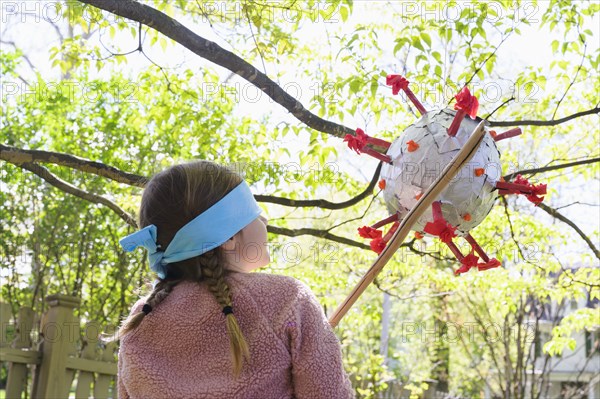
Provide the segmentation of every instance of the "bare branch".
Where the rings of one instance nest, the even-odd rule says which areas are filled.
[[[504,36],[500,42],[495,48],[493,52],[488,55],[483,61],[475,70],[471,76],[465,83],[463,86],[468,86],[479,72],[492,57],[494,57],[497,52],[501,46],[510,36],[514,31],[514,29]]]
[[[137,223],[133,217],[114,203],[106,198],[95,194],[84,191],[57,177],[44,167],[34,163],[24,162],[18,165],[18,166],[24,169],[28,170],[41,178],[51,185],[65,192],[93,203],[98,203],[106,206],[115,212],[122,219],[128,224],[136,228],[137,228]]]
[[[38,161],[51,163],[71,168],[111,179],[118,182],[140,187],[144,187],[148,180],[146,177],[128,173],[101,163],[66,154],[37,150],[26,150],[0,144],[0,159],[4,160],[29,171],[37,175],[52,185],[67,193],[71,194],[88,201],[105,205],[114,211],[127,223],[135,228],[138,228],[134,218],[108,199],[82,190],[58,178],[44,167],[32,162]],[[341,209],[354,204],[371,194],[377,180],[381,167],[380,163],[370,184],[365,191],[357,196],[343,203],[336,204],[325,200],[317,200],[297,201],[284,198],[262,195],[255,195],[257,201],[262,201],[297,207],[316,207],[321,206],[333,209]],[[347,245],[369,250],[368,245],[346,238],[335,235],[326,230],[303,228],[296,230],[273,226],[268,226],[268,231],[277,234],[293,237],[303,235],[312,235]]]
[[[504,210],[509,227],[510,232],[512,240],[517,248],[520,256],[526,263],[533,264],[538,268],[544,270],[542,267],[528,260],[528,259],[522,251],[520,242],[517,240],[514,227],[513,226],[511,216],[508,210],[508,202],[505,196],[501,196],[502,201]]]
[[[117,182],[139,187],[144,187],[148,180],[146,177],[122,171],[114,167],[98,162],[63,153],[38,150],[33,150],[23,149],[8,145],[0,144],[0,159],[11,163],[20,166],[24,163],[39,162],[49,163],[67,167],[81,171],[86,173],[90,173],[113,180]]]
[[[98,162],[63,153],[38,150],[33,150],[23,149],[4,144],[0,144],[0,159],[19,166],[23,163],[28,162],[39,162],[50,163],[75,169],[87,173],[91,173],[99,176],[108,178],[117,182],[143,188],[149,179],[146,177],[122,171],[114,167]],[[372,179],[367,188],[361,193],[355,197],[340,203],[334,203],[323,199],[309,200],[294,200],[287,198],[265,195],[255,195],[255,199],[259,202],[273,203],[285,206],[296,207],[319,207],[325,209],[343,209],[352,206],[372,194],[380,174],[382,163],[380,162],[377,167]]]
[[[309,228],[291,229],[280,227],[268,225],[267,227],[267,231],[275,234],[288,236],[293,237],[304,235],[309,235],[327,239],[333,241],[343,244],[360,248],[370,250],[370,246],[353,240],[335,235],[330,233],[326,230],[324,230]]]
[[[568,92],[575,82],[578,75],[582,67],[584,62],[587,49],[587,44],[583,41],[584,49],[582,56],[581,62],[573,78],[570,82],[568,86],[562,96],[558,101],[552,116],[552,119],[554,119],[562,102],[566,96]]]
[[[267,75],[267,71],[262,50],[260,48],[256,39],[252,26],[252,22],[249,15],[248,10],[246,7],[245,12],[248,23],[249,28],[255,45],[255,47],[260,57],[263,68],[263,72]]]
[[[93,203],[98,203],[107,206],[129,225],[138,229],[137,223],[133,217],[110,200],[98,195],[84,191],[57,177],[44,167],[35,163],[27,162],[21,162],[16,165],[33,173],[41,178],[51,185],[65,192]],[[308,228],[290,229],[269,225],[267,231],[276,234],[294,237],[302,235],[310,235],[326,239],[346,245],[357,247],[363,249],[371,249],[368,245],[346,238],[335,235],[326,230]]]
[[[515,100],[515,97],[513,96],[506,100],[496,108],[488,114],[485,118],[487,120],[494,114],[499,110],[512,101]]]
[[[343,209],[353,205],[370,195],[371,195],[377,182],[382,166],[382,162],[380,162],[368,187],[361,193],[355,197],[340,203],[334,203],[323,199],[309,200],[294,200],[286,198],[263,195],[255,195],[256,200],[260,202],[275,203],[281,205],[293,207],[319,207],[323,209]]]
[[[488,121],[491,127],[499,127],[522,126],[555,126],[563,123],[573,119],[588,115],[596,114],[600,113],[600,107],[596,107],[589,110],[583,111],[558,119],[553,119],[548,121],[536,120],[525,120],[503,121]]]
[[[310,112],[299,102],[263,73],[237,55],[196,34],[171,17],[157,10],[142,3],[130,0],[79,0],[83,3],[88,4],[122,17],[145,24],[177,42],[199,56],[208,60],[233,72],[254,85],[287,110],[300,121],[312,128],[321,132],[333,135],[341,138],[346,134],[354,134],[354,130],[330,121],[325,120]]]
[[[33,72],[35,72],[38,70],[37,69],[34,64],[30,61],[29,57],[25,54],[20,54],[20,57],[24,59]],[[18,48],[15,42],[13,41],[8,41],[0,40],[0,43],[8,44],[15,48],[15,50],[18,50]]]
[[[573,222],[560,213],[555,209],[543,203],[541,203],[537,206],[555,218],[558,219],[567,224],[575,230],[579,235],[588,245],[598,259],[600,259],[600,251],[596,248],[594,244],[586,234]]]
[[[402,297],[398,295],[394,294],[387,290],[381,287],[381,283],[377,277],[376,277],[374,281],[374,285],[382,292],[387,294],[395,298],[399,301],[403,301],[412,299],[420,297],[434,298],[435,297],[444,297],[452,295],[456,292],[452,291],[447,291],[435,293],[416,293],[406,296]],[[403,244],[404,246],[408,245]]]
[[[549,171],[562,169],[580,165],[593,163],[600,162],[600,157],[595,158],[587,159],[584,160],[571,162],[563,164],[547,166],[539,168],[535,168],[522,170],[511,173],[502,177],[507,181],[512,180],[515,176],[519,174],[524,175],[532,175]]]

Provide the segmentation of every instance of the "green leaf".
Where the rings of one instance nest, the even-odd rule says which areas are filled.
[[[420,35],[422,39],[426,42],[430,48],[432,43],[431,38],[428,33],[424,32],[421,32]]]
[[[339,9],[342,19],[343,22],[346,22],[348,18],[349,12],[349,8],[345,6],[341,6]]]
[[[362,82],[358,79],[353,79],[349,84],[350,92],[353,93],[358,93],[358,92],[360,89]]]
[[[418,49],[422,50],[420,51],[425,51],[423,46],[422,46],[420,38],[417,36],[413,36],[412,39],[412,45]]]

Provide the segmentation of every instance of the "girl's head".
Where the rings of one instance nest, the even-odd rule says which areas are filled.
[[[144,233],[145,241],[135,237],[139,242],[128,249],[143,245],[148,248],[153,269],[159,273],[159,278],[147,300],[146,311],[131,315],[112,339],[120,339],[139,325],[149,310],[159,305],[179,282],[185,280],[206,284],[221,309],[230,309],[232,302],[230,289],[224,279],[225,274],[235,271],[249,271],[268,264],[266,219],[258,215],[260,211],[241,176],[227,167],[208,161],[198,161],[173,166],[153,176],[147,184],[143,193],[139,215],[139,226],[145,229],[128,237]],[[249,351],[234,314],[225,310],[235,374],[239,375],[244,357],[249,357]],[[197,243],[188,244],[192,240],[209,237],[215,237],[216,242],[200,249]],[[224,214],[234,212],[235,218]],[[245,226],[237,232],[233,232],[241,225]],[[207,220],[214,224],[207,227]]]
[[[139,227],[156,226],[156,242],[164,252],[177,233],[185,226],[190,229],[192,234],[196,234],[202,248],[209,248],[219,243],[218,251],[225,269],[235,271],[249,271],[266,265],[270,262],[267,246],[266,218],[257,215],[261,212],[249,190],[229,201],[229,205],[221,203],[222,207],[212,207],[236,188],[241,189],[242,177],[227,167],[208,161],[198,161],[173,166],[155,175],[146,185],[141,202],[139,218]],[[166,277],[178,277],[191,272],[189,267],[195,265],[194,257],[177,262],[169,261],[164,272],[168,273]],[[202,214],[198,227],[190,227],[189,223]],[[208,217],[206,212],[209,208],[215,217]],[[191,279],[196,281],[196,276],[192,274]]]

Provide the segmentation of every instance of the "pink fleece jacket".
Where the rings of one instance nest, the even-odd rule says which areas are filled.
[[[233,310],[250,349],[250,363],[245,363],[239,379],[233,379],[229,343],[224,316],[216,301],[205,285],[189,282],[180,282],[163,302],[148,314],[137,329],[121,340],[118,361],[118,398],[192,398],[196,399],[209,398],[281,399],[285,398],[334,399],[356,398],[348,377],[344,370],[339,341],[331,328],[317,299],[305,284],[291,277],[261,273],[232,273],[225,277],[232,291]],[[143,297],[132,307],[132,312],[140,311],[145,301]]]

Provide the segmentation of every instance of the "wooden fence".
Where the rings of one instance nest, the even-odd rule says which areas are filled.
[[[82,327],[73,312],[80,304],[79,298],[62,295],[52,295],[45,298],[49,309],[40,317],[36,317],[31,308],[24,307],[19,309],[16,322],[12,320],[11,307],[5,303],[0,303],[0,363],[8,365],[8,375],[5,390],[5,398],[53,398],[60,399],[72,397],[79,398],[103,398],[116,397],[115,387],[117,368],[115,352],[116,343],[104,345],[98,340],[98,336],[102,331],[98,323],[90,322]],[[37,331],[38,339],[32,338]]]

